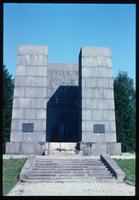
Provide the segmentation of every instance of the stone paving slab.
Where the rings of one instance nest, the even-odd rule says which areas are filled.
[[[135,194],[135,187],[127,184],[125,183],[95,183],[91,182],[87,183],[79,182],[81,183],[26,183],[18,182],[16,186],[9,192],[7,196],[134,196]]]

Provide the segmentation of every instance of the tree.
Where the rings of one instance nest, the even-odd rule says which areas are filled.
[[[12,78],[12,74],[11,76],[5,66],[3,66],[3,151],[5,151],[5,144],[8,140],[9,142],[10,136],[11,121],[12,113],[12,107],[13,97],[14,81]]]
[[[136,130],[135,123],[135,93],[133,79],[129,78],[127,72],[119,72],[119,73],[116,78],[115,76],[114,83],[114,93],[115,103],[116,121],[117,141],[122,143],[122,151],[126,151],[124,152],[131,151],[135,151],[135,134]]]

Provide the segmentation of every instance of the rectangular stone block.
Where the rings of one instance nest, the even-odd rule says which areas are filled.
[[[82,98],[91,98],[91,89],[89,88],[82,88]]]
[[[14,97],[24,97],[24,87],[16,87],[15,85],[14,92]]]
[[[112,68],[112,61],[111,57],[103,57],[103,66],[105,66],[111,68]]]
[[[91,151],[92,155],[96,156],[105,155],[106,155],[106,143],[104,142],[96,142],[96,144],[93,140]]]
[[[117,155],[121,155],[121,143],[111,142],[110,143],[106,143],[106,154],[109,155],[115,155],[113,156]]]
[[[91,78],[88,77],[82,80],[85,80],[85,87],[89,88],[87,87],[92,88],[96,88],[97,86],[97,78],[92,77],[94,78],[90,77]],[[83,85],[82,86],[83,88]]]
[[[92,136],[91,132],[86,132],[82,131],[82,142],[91,142],[92,140]]]
[[[37,109],[37,119],[46,119],[46,110],[44,109]]]
[[[82,59],[82,66],[85,67],[92,67],[92,68],[96,67],[100,67],[111,68],[112,66],[111,59],[110,57],[100,56],[83,56]]]
[[[103,110],[92,110],[91,114],[92,116],[92,121],[97,120],[103,120]]]
[[[14,155],[19,154],[19,150],[20,144],[19,142],[7,142],[6,145],[6,153],[9,154],[16,154]]]
[[[26,72],[26,66],[22,65],[17,65],[16,68],[16,76],[25,76]]]
[[[104,88],[113,88],[113,83],[112,78],[97,78],[97,87]]]
[[[49,55],[48,54],[48,46],[40,46],[36,45],[38,46],[32,45],[21,45],[19,48],[18,53],[21,54],[34,54],[32,55],[37,54]]]
[[[116,133],[114,132],[109,132],[111,133],[106,133],[105,136],[105,141],[108,142],[116,142]]]
[[[25,87],[25,93],[24,97],[40,97],[41,98],[46,97],[46,88],[45,87],[41,88],[43,87]]]
[[[97,98],[99,99],[95,98],[97,99],[92,98],[92,99],[83,98],[82,101],[82,108],[89,109],[95,109],[110,110],[114,109],[114,100],[112,99],[101,99]]]
[[[82,70],[82,77],[90,77],[91,75],[91,67],[83,67]]]
[[[92,141],[95,142],[105,142],[105,135],[107,134],[103,133],[105,134],[99,133],[93,133],[92,136]]]
[[[22,133],[22,138],[23,138],[22,142],[37,142],[36,135],[37,134],[30,132],[26,132],[28,133]]]
[[[34,87],[25,87],[25,93],[24,97],[36,97],[37,95],[37,91],[38,89]],[[38,90],[38,92],[39,92],[39,91]]]
[[[23,119],[24,115],[24,113],[23,109],[20,109],[14,108],[12,112],[12,119]]]
[[[82,109],[93,109],[94,107],[92,99],[87,99],[83,98],[82,101]]]
[[[110,98],[114,99],[114,92],[112,88],[108,89],[104,89],[104,98]]]
[[[45,131],[41,133],[39,131],[39,134],[36,134],[36,140],[39,142],[45,142],[46,140],[46,132]]]
[[[31,106],[29,107],[34,108],[40,109],[41,108],[46,109],[47,103],[46,99],[40,98],[30,98]]]
[[[43,119],[39,120],[41,119],[37,119],[36,121],[35,119],[34,125],[34,129],[36,132],[40,131],[38,132],[42,131],[46,131],[46,120]]]
[[[36,76],[34,77],[38,76],[42,76],[41,77],[43,76],[46,77],[47,75],[47,66],[26,66],[26,67],[25,75],[28,76],[32,76],[30,77]]]
[[[24,109],[24,119],[36,119],[36,117],[37,113],[36,115],[37,111],[34,109]]]
[[[114,110],[104,110],[103,117],[104,115],[104,120],[115,120],[115,114]]]
[[[111,78],[112,76],[112,72],[111,68],[105,67],[104,68],[101,64],[99,67],[95,67],[91,68],[91,76],[94,77],[103,77],[108,78],[106,77]]]
[[[114,109],[114,99],[104,99],[103,102],[103,108],[106,109]],[[100,101],[101,101],[101,100],[100,99]]]
[[[110,69],[110,66],[108,62],[106,61],[108,61],[107,58],[109,59],[109,57],[99,56],[97,56],[97,67],[99,68],[100,67],[104,67]]]
[[[47,55],[30,55],[26,54],[24,55],[20,55],[18,56],[17,65],[33,66],[37,66],[39,65],[46,66],[48,62],[48,60]]]
[[[30,86],[35,86],[42,87],[46,87],[47,85],[47,77],[41,76],[43,77],[40,76],[38,77],[32,77],[32,81]]]
[[[18,101],[18,107],[21,108],[30,108],[31,106],[31,99],[29,98],[19,98]]]
[[[22,77],[22,85],[27,86],[32,86],[33,85],[32,82],[33,77],[29,77],[25,76],[27,77]]]
[[[11,131],[10,140],[12,142],[18,142],[22,141],[22,132],[21,131],[13,130],[15,131]]]
[[[104,98],[104,89],[102,88],[92,88],[91,92],[92,94],[92,98]]]
[[[39,55],[39,65],[47,65],[48,61],[47,56],[43,55]]]
[[[82,113],[82,120],[91,120],[91,110],[83,110]]]
[[[109,48],[103,47],[83,47],[81,50],[81,56],[102,56],[111,57],[111,52]]]
[[[96,67],[97,65],[97,58],[92,56],[93,57],[89,56],[85,56],[83,57],[82,58],[82,67]]]
[[[88,131],[86,132],[91,131],[89,132],[93,131],[93,125],[92,121],[83,121],[82,119],[82,131]]]

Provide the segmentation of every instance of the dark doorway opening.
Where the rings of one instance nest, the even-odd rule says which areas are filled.
[[[80,105],[79,90],[79,86],[60,86],[53,95],[50,99],[47,104],[47,127],[46,134],[47,134],[46,138],[47,142],[77,142],[81,141],[80,120]]]

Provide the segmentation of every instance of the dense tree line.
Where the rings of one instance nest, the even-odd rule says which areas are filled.
[[[135,99],[135,92],[133,80],[129,78],[127,72],[119,72],[119,73],[114,79],[114,91],[115,105],[116,121],[117,141],[122,143],[122,151],[135,151],[135,134],[136,130],[135,123],[135,111],[136,113],[135,104],[136,104]],[[12,113],[13,92],[14,86],[14,79],[12,79],[12,74],[11,76],[5,66],[3,66],[3,145],[3,151],[5,148],[5,144],[10,138],[11,119]]]
[[[12,79],[12,74],[11,76],[5,66],[3,66],[3,153],[5,150],[5,144],[8,140],[9,142],[10,136],[11,121],[12,111],[13,94],[14,84],[14,79]]]
[[[116,78],[115,76],[114,83],[114,91],[115,103],[116,123],[117,137],[117,141],[122,143],[122,151],[126,152],[131,151],[135,151],[135,138],[136,128],[135,117],[136,113],[135,106],[135,92],[133,79],[129,78],[127,72],[119,72],[119,73]]]

